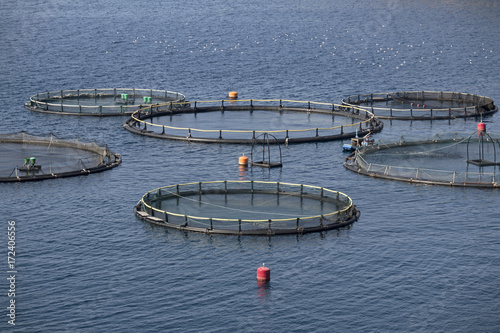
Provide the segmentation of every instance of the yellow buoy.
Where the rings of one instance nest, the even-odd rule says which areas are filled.
[[[244,154],[243,156],[240,156],[239,159],[239,165],[248,166],[248,156],[247,158]]]
[[[237,99],[238,97],[238,92],[234,91],[230,91],[228,94],[229,98],[232,99]]]

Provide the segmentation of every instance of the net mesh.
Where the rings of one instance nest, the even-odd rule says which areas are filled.
[[[93,142],[82,142],[75,139],[63,140],[53,135],[43,136],[36,136],[23,132],[12,134],[0,134],[0,181],[12,181],[44,179],[48,177],[56,177],[67,176],[81,172],[89,173],[116,166],[121,162],[120,156],[112,152],[106,147],[102,147]]]
[[[500,151],[499,135],[489,135],[479,136],[475,134],[451,133],[449,134],[439,134],[426,140],[414,141],[405,141],[403,137],[400,142],[387,143],[379,142],[375,145],[358,150],[353,156],[349,156],[344,162],[344,166],[354,171],[376,177],[428,183],[467,186],[481,186],[497,187],[500,174],[500,162],[497,155]],[[474,165],[469,161],[480,159],[489,163],[483,165]]]

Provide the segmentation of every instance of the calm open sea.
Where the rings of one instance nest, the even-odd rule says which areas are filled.
[[[249,153],[249,146],[200,144],[167,141],[134,135],[121,127],[126,117],[95,118],[39,114],[23,110],[23,103],[35,93],[65,89],[104,88],[151,88],[181,92],[190,100],[226,99],[228,91],[236,90],[241,98],[277,98],[339,103],[343,97],[355,94],[412,90],[455,91],[489,96],[500,105],[500,2],[492,0],[465,1],[391,0],[166,1],[30,0],[4,2],[0,8],[0,114],[1,134],[24,130],[37,135],[52,133],[59,137],[96,141],[123,155],[123,165],[105,173],[49,181],[0,185],[0,261],[0,332],[37,332],[500,332],[500,194],[498,190],[422,186],[363,177],[342,168],[342,141],[293,145],[283,148],[283,169],[263,170],[256,167],[240,175],[237,164],[238,156]],[[348,194],[361,211],[361,217],[350,229],[300,236],[267,238],[218,236],[178,232],[148,225],[134,217],[132,208],[145,192],[161,186],[187,182],[236,179],[267,180],[322,186]],[[475,132],[477,119],[449,121],[389,122],[375,138],[391,141],[404,137],[426,137],[441,132]],[[16,221],[15,327],[8,323],[8,298],[7,233],[8,221]],[[256,284],[256,270],[264,261],[271,270],[271,282],[263,287]],[[500,114],[485,119],[489,131],[499,133]]]

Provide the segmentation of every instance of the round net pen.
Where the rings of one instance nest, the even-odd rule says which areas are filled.
[[[425,140],[406,141],[402,136],[399,142],[384,143],[380,141],[374,145],[363,147],[346,157],[343,164],[349,170],[371,177],[402,181],[420,184],[430,184],[465,187],[499,188],[500,170],[500,164],[497,160],[496,153],[500,147],[499,135],[483,135],[456,133],[442,133]]]
[[[146,193],[134,208],[135,215],[142,220],[161,226],[182,230],[214,234],[270,236],[285,234],[299,234],[329,230],[349,226],[357,220],[360,214],[348,196],[340,192],[314,186],[276,182],[246,181],[210,181],[172,185],[159,188]]]
[[[404,92],[376,93],[361,95],[353,95],[343,99],[342,102],[344,105],[360,107],[369,110],[380,119],[409,120],[426,120],[449,119],[475,117],[491,115],[498,111],[498,107],[494,104],[492,99],[488,97],[471,94],[455,92],[419,91],[406,91]]]
[[[384,124],[369,111],[361,108],[318,102],[270,99],[272,100],[237,100],[193,101],[181,103],[172,103],[144,108],[134,112],[124,126],[128,130],[133,133],[157,138],[209,143],[258,144],[265,143],[264,139],[258,137],[264,133],[272,134],[276,139],[271,142],[282,144],[338,140],[354,137],[357,131],[360,135],[381,131]]]
[[[277,140],[272,134],[264,133],[256,138],[252,144],[251,153],[251,165],[266,168],[271,168],[282,167],[282,154],[281,147],[279,143],[274,144],[271,148],[271,142]],[[279,160],[275,160],[271,159],[271,152],[275,146],[279,156]],[[258,141],[263,142],[261,146],[262,157],[259,161],[258,156],[261,154],[257,151],[258,149],[256,143],[254,143]]]
[[[29,101],[25,103],[25,108],[31,111],[46,113],[69,115],[96,116],[118,116],[129,115],[141,108],[151,105],[162,104],[168,102],[181,102],[185,100],[185,96],[181,93],[163,90],[126,88],[106,88],[102,89],[92,89],[64,90],[40,93],[30,97]]]
[[[0,182],[14,182],[42,180],[84,175],[105,171],[118,166],[121,162],[121,156],[110,151],[107,146],[102,147],[93,142],[88,143],[77,140],[63,140],[51,134],[47,136],[35,136],[23,132],[12,134],[0,134]]]

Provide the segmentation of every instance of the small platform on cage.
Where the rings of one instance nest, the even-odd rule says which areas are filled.
[[[41,170],[41,165],[24,165],[18,168],[18,170],[22,172],[37,172]]]
[[[500,162],[495,162],[483,159],[477,159],[473,160],[467,160],[467,164],[468,163],[478,166],[482,167],[483,166],[491,166],[500,165]]]

